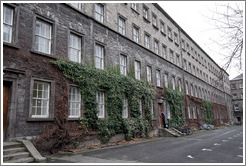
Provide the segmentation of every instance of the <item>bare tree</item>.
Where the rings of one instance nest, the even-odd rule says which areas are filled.
[[[226,71],[230,66],[234,66],[237,67],[239,71],[242,71],[243,64],[244,58],[242,54],[243,54],[243,16],[244,2],[240,1],[242,2],[237,2],[217,5],[214,11],[212,11],[212,18],[210,18],[210,21],[212,21],[212,25],[215,26],[215,29],[218,30],[219,39],[212,39],[218,46],[222,48],[222,49],[219,54],[223,55],[225,58],[224,57],[225,62],[222,68]]]

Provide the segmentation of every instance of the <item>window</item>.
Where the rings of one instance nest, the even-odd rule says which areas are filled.
[[[196,72],[194,64],[193,67],[193,74],[196,75]]]
[[[185,85],[186,91],[186,95],[189,95],[188,83],[187,81]]]
[[[166,34],[166,31],[164,22],[161,21],[160,24],[161,33]]]
[[[126,75],[127,73],[127,57],[123,55],[120,55],[120,70],[121,74]]]
[[[177,53],[176,55],[176,62],[177,66],[180,66],[180,57]]]
[[[135,78],[139,80],[140,80],[140,72],[141,74],[140,67],[140,62],[139,61],[135,61],[134,63],[135,73]]]
[[[139,28],[138,28],[135,26],[133,26],[133,40],[138,43],[139,41]]]
[[[132,3],[131,6],[131,8],[135,10],[136,11],[138,11],[138,8],[137,3]]]
[[[190,48],[188,43],[186,44],[187,52],[190,56]]]
[[[154,40],[154,52],[157,54],[159,54],[159,42],[156,40]]]
[[[125,19],[119,16],[118,25],[119,23],[118,27],[119,33],[123,35],[127,34],[126,33],[126,23]]]
[[[233,99],[237,99],[237,94],[233,94]]]
[[[50,83],[38,81],[34,81],[33,87],[32,102],[32,117],[35,118],[40,118],[38,117],[44,118],[49,116],[49,109],[50,91]]]
[[[198,97],[198,95],[197,92],[198,94],[197,88],[195,85],[195,97]]]
[[[125,95],[124,94],[123,105],[122,118],[128,118],[128,101]]]
[[[178,80],[179,92],[182,92],[182,84],[181,79]]]
[[[240,96],[241,99],[243,99],[243,93],[241,93]]]
[[[166,72],[164,75],[164,81],[165,87],[168,87],[168,74]]]
[[[98,106],[98,110],[99,112],[97,114],[98,118],[104,118],[105,116],[105,103],[104,96],[104,92],[98,91],[96,95]]]
[[[185,59],[184,60],[184,70],[187,70],[187,63]]]
[[[71,85],[70,89],[69,98],[69,117],[80,117],[81,99],[81,95],[80,90],[78,87],[72,87]]]
[[[238,104],[234,104],[234,111],[239,111],[239,107]]]
[[[175,77],[173,75],[172,80],[172,87],[174,91],[176,87],[175,81]]]
[[[241,88],[243,88],[243,84],[239,84],[239,88],[243,89]]]
[[[104,6],[101,4],[95,4],[95,19],[98,21],[103,23],[104,21]]]
[[[172,40],[172,30],[169,26],[168,29],[168,38]]]
[[[170,60],[173,64],[174,62],[174,54],[172,50],[170,48],[169,52]]]
[[[195,105],[193,105],[193,118],[196,119],[197,119],[196,108],[195,110]]]
[[[36,20],[36,24],[35,39],[35,50],[39,51],[40,52],[50,54],[51,52],[51,25],[45,22],[40,20]]]
[[[147,7],[145,6],[143,6],[143,17],[148,20],[149,18],[149,12]]]
[[[71,3],[69,4],[75,8],[79,9],[80,11],[81,7],[81,3]]]
[[[202,98],[202,93],[200,87],[199,88],[199,98]]]
[[[162,46],[162,58],[163,56],[166,60],[167,58],[167,47],[163,45]]]
[[[176,33],[174,33],[174,42],[178,45],[179,45],[178,40],[178,34]]]
[[[193,89],[193,85],[191,85],[191,96],[194,96]]]
[[[157,18],[155,14],[152,14],[152,22],[153,26],[157,27]]]
[[[181,47],[185,52],[185,42],[182,38],[181,41]]]
[[[152,82],[152,71],[150,66],[147,66],[147,80],[148,82]]]
[[[189,63],[189,68],[188,69],[191,74],[192,72],[191,63],[189,61],[188,65]]]
[[[144,44],[147,49],[150,49],[150,36],[147,34],[145,34],[144,40]]]
[[[149,103],[151,104],[150,107],[151,111],[152,119],[154,119],[154,107],[153,102]]]
[[[167,106],[166,109],[167,107],[167,119],[171,119],[171,115],[170,106],[169,102],[166,102]]]
[[[143,113],[142,106],[142,102],[140,98],[139,105],[140,117],[143,118]]]
[[[187,109],[188,111],[188,118],[191,119],[192,119],[190,107],[190,106],[189,104]]]
[[[70,36],[69,51],[69,60],[80,63],[81,61],[81,37],[78,36],[71,33]]]
[[[160,88],[161,84],[160,71],[161,70],[156,70],[156,84],[158,88],[159,86]]]
[[[95,47],[95,67],[100,69],[104,69],[104,47],[98,44],[96,44]]]
[[[13,42],[12,41],[12,37],[13,21],[13,11],[14,13],[13,9],[5,5],[3,5],[3,41],[9,43]]]

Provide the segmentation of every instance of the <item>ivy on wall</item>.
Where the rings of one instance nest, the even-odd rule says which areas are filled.
[[[171,86],[170,83],[168,88],[165,87],[166,99],[170,106],[171,117],[172,117],[169,122],[169,126],[172,127],[176,127],[183,126],[185,123],[185,119],[183,115],[183,99],[184,95],[183,92],[179,92],[178,88],[175,90],[171,89],[172,85]]]
[[[212,110],[213,103],[210,101],[203,99],[202,102],[202,107],[204,115],[204,121],[209,124],[213,124],[214,122]]]
[[[80,89],[83,101],[84,109],[84,115],[83,122],[79,122],[82,124],[86,123],[87,126],[97,130],[99,139],[105,143],[109,141],[112,136],[119,133],[125,133],[127,141],[135,137],[147,137],[151,127],[151,104],[153,101],[155,93],[152,85],[146,82],[132,78],[132,76],[127,76],[121,75],[119,67],[110,67],[105,70],[97,69],[90,65],[83,66],[80,64],[63,60],[59,60],[50,62],[59,69],[67,79],[69,79],[78,85]],[[105,105],[107,113],[106,118],[102,119],[98,119],[97,115],[98,109],[96,98],[96,94],[98,90],[104,91],[105,95]],[[130,112],[130,119],[123,119],[122,115],[124,94],[127,98]],[[142,100],[142,107],[145,117],[146,118],[141,118],[140,107],[140,100]]]

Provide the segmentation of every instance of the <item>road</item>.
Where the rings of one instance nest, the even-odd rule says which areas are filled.
[[[225,127],[214,130],[201,132],[192,135],[181,137],[164,137],[158,140],[148,142],[117,147],[95,151],[79,154],[65,158],[59,158],[66,161],[69,157],[71,162],[78,162],[85,163],[83,162],[120,163],[128,162],[137,163],[243,163],[243,126],[233,126],[231,127]]]

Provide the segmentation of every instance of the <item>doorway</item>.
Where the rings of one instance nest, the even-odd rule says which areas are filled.
[[[162,104],[158,104],[159,116],[159,126],[162,127],[163,126],[162,115],[161,117],[162,111]]]
[[[12,84],[4,82],[3,85],[3,137],[5,141],[7,135],[8,121],[8,108],[10,96],[10,85]]]

